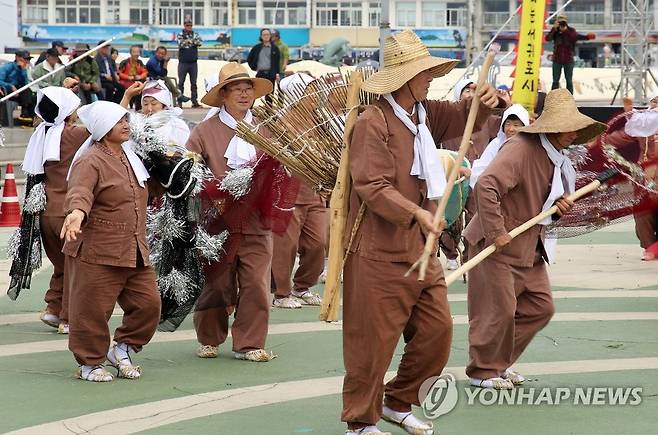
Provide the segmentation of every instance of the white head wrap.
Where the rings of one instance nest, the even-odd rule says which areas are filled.
[[[80,100],[70,89],[50,86],[37,91],[37,104],[35,111],[38,116],[42,117],[39,108],[39,104],[42,100],[44,95],[59,107],[58,113],[53,123],[44,121],[39,124],[32,135],[29,141],[22,167],[25,172],[34,175],[40,174],[44,173],[44,164],[48,161],[60,161],[60,152],[61,136],[65,125],[64,120],[76,110],[80,104]]]
[[[474,161],[472,167],[472,171],[469,181],[469,183],[472,189],[475,185],[479,177],[489,165],[494,158],[496,156],[502,145],[508,138],[504,132],[504,125],[509,116],[515,116],[520,119],[524,126],[528,126],[530,124],[529,119],[529,115],[526,109],[521,104],[512,104],[503,114],[499,131],[496,137],[488,144],[480,158]]]
[[[180,116],[182,113],[182,109],[173,106],[173,99],[171,93],[163,80],[153,80],[147,82],[143,88],[141,97],[142,105],[145,97],[152,97],[163,104],[166,110],[171,110],[176,116]]]
[[[73,163],[86,153],[93,143],[98,141],[104,137],[129,111],[118,104],[106,101],[97,101],[88,105],[81,107],[78,111],[78,116],[91,135],[75,154],[71,168],[73,167]],[[140,186],[144,187],[149,175],[141,160],[135,153],[127,141],[122,146]],[[66,180],[70,177],[71,169],[70,169]]]
[[[464,89],[471,84],[472,84],[476,83],[472,80],[470,79],[462,79],[456,84],[453,90],[453,93],[455,101],[461,101],[461,95]]]
[[[206,93],[219,84],[219,80],[218,75],[213,75],[204,78],[204,85],[206,92]]]
[[[299,87],[304,88],[309,84],[315,80],[312,76],[304,73],[295,73],[280,80],[279,85],[280,89],[286,94],[290,96],[294,89]]]

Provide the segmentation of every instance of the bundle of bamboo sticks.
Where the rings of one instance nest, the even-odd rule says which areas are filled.
[[[287,167],[291,172],[324,197],[328,197],[335,185],[343,147],[343,138],[347,113],[359,107],[348,107],[347,101],[349,76],[340,72],[323,76],[306,85],[299,83],[293,84],[285,93],[278,90],[270,101],[252,109],[258,122],[256,126],[243,122],[239,123],[236,131],[238,136],[249,142]],[[360,106],[369,104],[375,99],[374,95],[360,91]],[[362,71],[368,77],[373,71]],[[259,130],[261,126],[265,126],[267,131]]]

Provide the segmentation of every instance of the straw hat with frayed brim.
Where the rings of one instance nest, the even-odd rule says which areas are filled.
[[[567,89],[557,89],[548,93],[545,100],[543,112],[537,120],[532,124],[519,130],[520,132],[537,134],[540,133],[557,133],[578,132],[578,135],[572,144],[586,144],[595,138],[606,130],[606,124],[597,121],[579,112],[572,94]]]
[[[254,98],[257,99],[269,94],[273,91],[273,85],[269,80],[261,78],[255,78],[251,77],[246,69],[241,65],[235,62],[229,62],[220,69],[219,76],[219,83],[210,90],[201,100],[202,103],[213,107],[221,107],[223,104],[223,99],[220,91],[227,85],[233,83],[243,81],[250,81],[254,89]]]
[[[457,60],[431,56],[427,48],[413,31],[406,29],[387,38],[384,45],[384,67],[367,79],[362,86],[362,90],[381,95],[390,93],[399,89],[406,83],[422,71],[429,71],[433,78],[437,78],[446,75],[458,64]]]

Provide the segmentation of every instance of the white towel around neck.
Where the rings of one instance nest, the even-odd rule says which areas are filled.
[[[542,211],[545,211],[552,207],[557,199],[561,198],[565,194],[572,194],[575,190],[576,172],[571,163],[570,159],[560,151],[553,146],[545,134],[539,134],[541,144],[554,166],[554,170],[552,179],[551,188],[548,197],[542,207]],[[548,225],[553,221],[550,216],[540,222],[540,225]]]
[[[227,160],[227,165],[232,169],[238,169],[256,157],[256,150],[253,145],[236,135],[234,135],[229,144],[224,156]],[[218,114],[220,121],[222,122],[230,128],[234,130],[237,128],[237,121],[222,107]],[[253,121],[253,116],[250,110],[248,110],[243,120],[246,122],[251,124]]]
[[[446,186],[446,176],[442,165],[439,160],[438,153],[432,136],[426,124],[426,111],[423,105],[419,103],[415,103],[415,108],[418,112],[419,125],[414,125],[408,113],[395,101],[391,94],[382,95],[393,109],[395,114],[412,133],[414,136],[414,158],[410,174],[426,181],[427,187],[427,198],[433,200],[440,198],[444,193]]]

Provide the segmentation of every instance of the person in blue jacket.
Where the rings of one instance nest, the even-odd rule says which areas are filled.
[[[28,51],[22,50],[15,51],[15,60],[0,66],[0,86],[5,95],[15,91],[28,84],[28,80],[27,69],[29,68],[31,56]],[[31,123],[34,116],[34,109],[36,102],[35,94],[28,88],[10,99],[19,103],[21,110],[21,114],[18,121]]]

